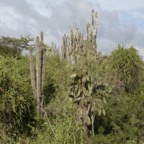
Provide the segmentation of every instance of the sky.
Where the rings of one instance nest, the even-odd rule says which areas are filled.
[[[45,36],[45,43],[50,44],[54,41],[59,47],[61,44],[63,35],[69,32],[70,27],[75,21],[83,34],[86,30],[86,23],[91,22],[91,12],[94,8],[98,13],[98,32],[97,39],[98,51],[100,51],[104,54],[108,54],[115,49],[118,43],[126,45],[133,45],[138,51],[140,55],[144,58],[144,0],[0,0],[0,36],[18,37],[30,35],[31,37],[35,37],[39,35],[40,31],[43,31]]]

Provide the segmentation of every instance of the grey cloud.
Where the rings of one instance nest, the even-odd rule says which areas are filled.
[[[100,15],[99,33],[99,37],[102,38],[107,39],[111,39],[113,41],[117,42],[128,41],[132,41],[137,31],[137,30],[136,26],[132,25],[125,25],[120,24],[118,13],[119,12],[113,11],[112,12],[105,10],[107,11],[100,11],[101,14]]]
[[[76,1],[78,0],[74,0],[72,1],[66,1],[63,5],[57,6],[56,5],[51,8],[52,10],[52,15],[49,20],[51,21],[49,23],[52,27],[51,32],[56,30],[57,33],[60,29],[60,31],[64,32],[68,31],[69,27],[75,22],[77,23],[78,27],[83,28],[80,30],[84,31],[86,22],[87,22],[90,15],[91,10],[91,6],[86,3],[87,2],[82,0]]]
[[[34,8],[33,10],[30,5],[24,0],[1,0],[1,3],[7,6],[9,6],[13,8],[14,8],[15,11],[23,16],[37,18],[35,17],[40,18],[41,18],[39,14],[35,11],[34,12]]]
[[[43,1],[47,7],[48,8],[50,9],[52,13],[51,17],[47,18],[42,16],[38,13],[36,9],[34,9],[33,5],[24,0],[18,0],[20,1],[15,0],[11,1],[12,0],[2,0],[1,3],[5,5],[13,7],[16,13],[19,13],[23,18],[23,20],[22,21],[18,21],[16,22],[20,25],[18,33],[22,32],[22,34],[26,34],[28,32],[27,28],[33,30],[35,29],[35,32],[42,31],[40,30],[46,31],[45,34],[48,30],[48,34],[47,37],[53,37],[55,42],[56,41],[59,42],[62,36],[62,34],[66,33],[69,29],[73,22],[77,22],[79,28],[83,27],[82,28],[81,30],[84,31],[85,27],[85,26],[81,26],[87,23],[91,10],[91,6],[87,4],[88,3],[84,0],[76,0],[70,1],[72,0],[66,1],[65,1],[62,3],[58,3],[50,1]],[[28,25],[28,21],[32,20],[31,19],[35,21],[36,24],[31,24],[31,26]],[[29,35],[31,32],[33,31],[29,31]]]
[[[136,33],[134,41],[136,41],[134,42],[138,44],[137,45],[141,47],[142,45],[144,48],[144,33],[139,32],[137,33]]]
[[[8,6],[11,6],[14,10],[16,14],[17,12],[20,16],[21,14],[22,19],[17,21],[19,25],[18,30],[16,31],[10,30],[3,26],[0,26],[1,34],[6,34],[6,33],[14,36],[19,35],[26,35],[31,34],[34,36],[38,34],[41,30],[44,31],[46,38],[46,42],[51,43],[49,42],[54,41],[59,44],[61,43],[61,39],[64,33],[68,32],[69,28],[73,23],[74,22],[76,22],[78,26],[83,33],[85,32],[85,26],[87,22],[90,22],[91,18],[91,11],[94,7],[94,9],[99,11],[99,18],[98,37],[97,41],[99,50],[101,50],[106,53],[108,53],[115,47],[117,43],[125,42],[129,43],[133,42],[137,44],[139,43],[139,47],[141,48],[144,43],[142,40],[142,38],[144,35],[143,33],[138,33],[137,27],[131,24],[132,25],[125,25],[120,23],[118,11],[113,11],[103,10],[100,6],[95,0],[94,3],[89,2],[86,0],[60,0],[63,2],[59,2],[55,0],[52,1],[48,0],[49,1],[42,0],[48,10],[49,8],[51,12],[51,16],[49,18],[43,16],[36,10],[40,7],[35,8],[32,3],[29,3],[29,1],[23,0],[1,0],[0,4]]]

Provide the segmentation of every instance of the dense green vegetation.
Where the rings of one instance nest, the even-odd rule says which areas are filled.
[[[32,81],[29,68],[31,64],[30,58],[33,58],[34,63],[37,65],[37,60],[42,55],[37,56],[37,49],[30,47],[36,54],[29,56],[22,56],[21,51],[17,50],[12,54],[9,48],[0,47],[0,129],[0,144],[84,144],[144,144],[144,114],[143,110],[144,104],[144,63],[136,50],[133,46],[129,47],[120,45],[108,56],[103,55],[95,51],[97,43],[93,42],[93,38],[96,38],[96,35],[89,37],[85,40],[82,39],[79,32],[77,36],[72,33],[72,43],[69,47],[73,51],[68,54],[65,50],[67,43],[66,35],[64,38],[64,43],[63,47],[64,52],[61,57],[56,50],[46,46],[43,42],[43,37],[41,34],[41,41],[37,39],[37,48],[46,48],[45,63],[42,64],[45,66],[45,73],[44,86],[41,80],[41,96],[43,100],[41,101],[42,105],[39,107],[38,95],[35,95],[35,91],[32,87]],[[76,48],[83,47],[83,50],[76,50]],[[38,70],[34,68],[34,75]],[[26,48],[28,45],[28,40],[25,44]],[[35,75],[35,81],[39,78]],[[44,60],[43,57],[38,60]],[[75,45],[74,41],[78,42]],[[40,111],[37,110],[41,107]],[[20,43],[23,39],[19,41]]]

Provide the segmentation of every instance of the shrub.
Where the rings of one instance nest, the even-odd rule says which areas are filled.
[[[1,128],[9,136],[17,137],[18,135],[23,134],[29,135],[31,133],[31,129],[29,125],[33,125],[35,113],[34,102],[34,100],[32,96],[32,92],[30,84],[28,60],[27,59],[22,57],[18,60],[15,58],[5,58],[1,56],[0,59],[0,108],[1,106],[0,113],[0,123],[4,124]]]

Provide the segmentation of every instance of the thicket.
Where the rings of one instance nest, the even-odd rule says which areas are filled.
[[[32,39],[26,37],[21,39],[1,38],[0,49],[0,134],[0,143],[5,144],[47,144],[102,144],[144,144],[144,114],[143,110],[144,104],[144,63],[136,50],[133,46],[129,47],[122,45],[118,45],[116,49],[108,56],[103,55],[98,52],[96,43],[98,19],[96,13],[92,10],[92,22],[86,25],[87,31],[87,35],[84,37],[75,25],[71,29],[69,35],[64,35],[63,39],[63,43],[61,47],[61,51],[58,51],[54,45],[49,46],[44,43],[44,37],[42,32],[36,41],[36,45],[30,45],[29,43]],[[28,56],[22,56],[21,53],[23,48],[29,49],[30,53]]]

